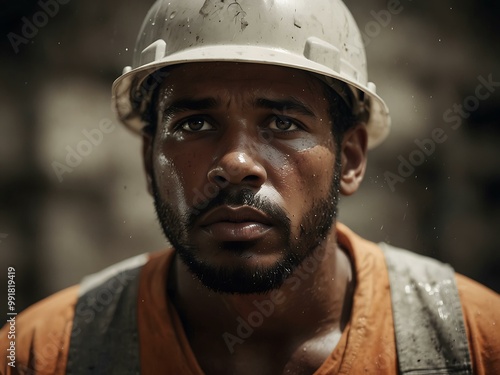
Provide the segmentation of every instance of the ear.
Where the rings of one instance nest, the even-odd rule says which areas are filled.
[[[147,189],[150,194],[153,195],[153,152],[154,138],[150,131],[143,130],[142,135],[142,143],[143,163],[145,171],[147,184]]]
[[[367,140],[368,138],[365,123],[360,123],[345,132],[342,144],[341,155],[342,160],[341,179],[340,190],[341,194],[348,196],[351,195],[357,191],[363,179],[365,173],[367,160]]]

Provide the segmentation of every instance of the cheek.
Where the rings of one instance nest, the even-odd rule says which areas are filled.
[[[335,156],[333,152],[327,148],[321,146],[317,146],[305,155],[301,153],[301,158],[298,159],[297,163],[300,175],[301,175],[308,193],[312,196],[323,196],[329,192],[333,178],[335,163]]]
[[[329,195],[333,178],[335,166],[335,157],[334,153],[330,147],[322,146],[318,145],[306,151],[296,154],[290,161],[287,179],[290,185],[289,187],[288,199],[290,203],[290,213],[301,217],[312,207],[314,203],[321,199],[325,199]]]
[[[173,160],[160,151],[155,159],[155,174],[156,186],[159,194],[163,201],[176,208],[176,211],[182,211],[186,209],[185,191],[182,176],[175,167]]]
[[[200,162],[203,158],[200,159],[195,153],[177,153],[169,148],[168,152],[164,150],[160,150],[156,153],[155,164],[155,174],[157,186],[162,199],[177,211],[182,214],[188,213],[205,195],[204,190],[204,185],[207,186],[206,177],[207,173],[202,171],[203,166]]]

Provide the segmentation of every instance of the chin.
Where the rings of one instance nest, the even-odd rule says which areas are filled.
[[[221,257],[214,256],[209,259],[203,259],[185,248],[177,250],[180,257],[194,276],[207,288],[218,293],[239,294],[260,294],[267,293],[280,288],[296,267],[303,261],[302,257],[298,257],[289,253],[260,254],[254,250],[246,249],[242,250],[240,246],[232,252],[224,250]]]

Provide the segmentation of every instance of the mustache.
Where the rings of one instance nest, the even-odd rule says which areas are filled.
[[[206,200],[192,209],[187,218],[188,227],[193,228],[197,219],[212,210],[220,206],[248,206],[256,209],[264,213],[276,222],[288,232],[290,231],[291,222],[286,211],[277,204],[261,196],[256,195],[251,189],[228,190],[222,189],[214,198]]]

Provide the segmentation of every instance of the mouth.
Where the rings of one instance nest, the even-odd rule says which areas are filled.
[[[248,206],[233,207],[227,206],[220,206],[210,211],[201,217],[199,225],[202,230],[211,237],[220,242],[239,242],[254,241],[260,239],[269,231],[273,228],[272,220],[264,213],[258,210]]]

